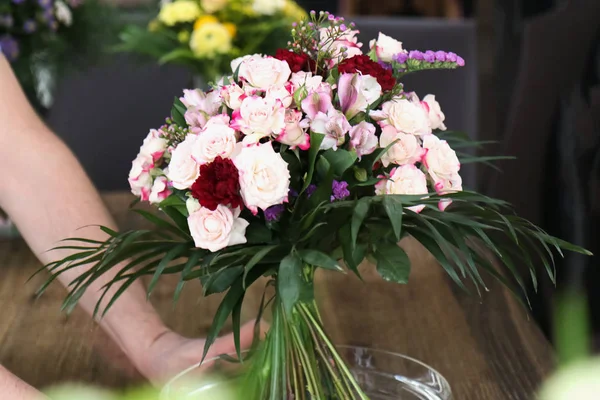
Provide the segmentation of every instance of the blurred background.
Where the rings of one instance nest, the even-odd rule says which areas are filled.
[[[400,40],[407,49],[454,51],[467,61],[461,70],[428,72],[406,79],[406,86],[421,95],[434,93],[446,115],[446,126],[465,132],[477,139],[498,142],[484,148],[481,153],[513,155],[518,159],[498,163],[502,173],[490,168],[467,169],[465,185],[511,202],[518,213],[555,235],[598,252],[600,237],[594,228],[600,216],[600,0],[298,0],[304,9],[327,10],[357,22],[364,47],[380,31]],[[155,61],[116,53],[100,63],[63,77],[57,89],[55,103],[45,117],[52,128],[72,148],[99,189],[103,191],[128,190],[127,176],[132,160],[149,127],[159,127],[169,112],[175,95],[192,85],[192,74],[183,68],[157,65]],[[600,274],[595,257],[569,255],[559,266],[557,287],[543,278],[536,293],[531,294],[533,315],[550,341],[556,344],[561,313],[555,313],[557,301],[565,293],[576,293],[590,309],[594,337],[600,339]],[[150,0],[110,0],[124,23],[138,22],[145,25],[156,13],[158,2]]]

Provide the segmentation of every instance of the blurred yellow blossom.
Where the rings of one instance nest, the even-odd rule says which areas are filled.
[[[253,4],[252,6],[255,12],[262,15],[272,15],[284,8],[285,4],[285,0],[253,0]]]
[[[178,34],[178,38],[179,42],[183,43],[187,43],[190,39],[190,32],[186,31],[180,31]]]
[[[180,0],[169,3],[165,3],[162,7],[159,13],[158,18],[161,22],[168,26],[172,26],[178,23],[195,21],[201,14],[201,10],[197,2],[193,0]]]
[[[237,30],[236,25],[232,23],[224,23],[225,28],[227,29],[232,37],[232,38],[236,36]]]
[[[201,6],[205,13],[213,13],[218,11],[224,8],[227,4],[229,0],[201,0]]]
[[[199,24],[197,20],[191,36],[190,47],[194,54],[200,58],[213,57],[217,54],[225,54],[230,52],[232,48],[232,35],[230,31],[225,25],[218,22],[203,22]]]
[[[151,32],[156,32],[159,30],[160,26],[160,22],[155,19],[152,19],[148,24],[148,30]]]
[[[308,16],[305,10],[301,7],[293,0],[286,0],[282,11],[286,17],[293,19],[295,21],[299,21],[304,19]]]
[[[209,23],[218,23],[219,21],[217,18],[211,15],[205,15],[200,17],[195,21],[194,26],[194,30],[200,29],[199,28],[203,25]]]

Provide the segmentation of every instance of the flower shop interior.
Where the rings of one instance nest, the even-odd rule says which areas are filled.
[[[355,50],[384,65],[386,50],[382,38],[401,42],[403,57],[389,56],[387,69],[407,65],[401,72],[403,93],[418,93],[430,114],[434,106],[423,97],[433,93],[448,132],[462,132],[474,145],[459,158],[463,189],[508,202],[517,214],[551,235],[595,253],[600,252],[600,237],[594,227],[600,220],[600,6],[598,0],[189,0],[0,0],[0,57],[7,60],[37,117],[76,157],[121,232],[148,228],[148,221],[129,208],[161,213],[144,200],[144,189],[134,190],[132,161],[150,127],[159,128],[184,105],[183,89],[209,88],[225,75],[249,82],[267,78],[249,76],[248,68],[230,66],[230,59],[256,53],[274,55],[314,26],[291,23],[315,15],[357,34],[339,49],[342,58]],[[481,285],[466,281],[463,288],[441,267],[436,253],[406,234],[399,243],[410,260],[410,278],[404,285],[392,284],[368,256],[360,265],[360,278],[353,272],[318,271],[315,277],[315,297],[332,343],[352,347],[356,377],[373,364],[387,373],[414,374],[421,385],[443,382],[429,392],[382,390],[382,395],[325,397],[339,399],[531,400],[597,399],[600,364],[600,273],[592,255],[573,252],[555,253],[550,266],[545,258],[503,259],[509,269],[483,276]],[[34,228],[19,225],[21,212],[11,216],[12,202],[5,208],[0,199],[0,366],[45,397],[12,395],[0,373],[0,399],[148,399],[234,399],[227,395],[170,397],[152,368],[172,362],[166,350],[142,361],[129,354],[112,330],[91,317],[86,307],[63,307],[69,289],[57,281],[38,292],[51,275],[43,265]],[[207,297],[204,278],[183,281],[178,274],[164,275],[157,283],[151,274],[141,279],[153,288],[146,297],[171,334],[200,339],[210,334],[226,292]],[[268,277],[245,289],[245,301],[237,312],[237,327],[256,318]],[[38,207],[69,220],[69,211],[52,211],[52,187],[47,195],[31,188],[21,207]],[[247,134],[249,120],[242,109],[226,117],[232,129]],[[175,368],[182,370],[200,362],[204,354],[190,350]],[[299,90],[288,93],[291,106],[310,115]],[[329,103],[339,101],[352,126],[339,79]],[[0,130],[6,152],[22,131]],[[11,78],[0,69],[0,109]],[[428,62],[432,58],[430,71],[409,75],[411,65]],[[222,336],[236,327],[236,308],[232,318],[222,321]],[[335,193],[346,189],[334,179],[331,205],[345,196]],[[5,164],[3,176],[31,166]],[[517,277],[512,290],[502,284],[507,272]],[[302,143],[281,141],[283,146],[305,150]],[[401,222],[409,230],[413,206]],[[471,240],[458,231],[457,247]],[[372,125],[393,124],[391,113],[379,122]],[[242,94],[239,101],[256,97],[256,91]],[[309,389],[300,398],[320,399]],[[276,325],[278,321],[265,314],[265,324]],[[391,354],[404,356],[403,361],[385,359]],[[187,9],[168,7],[185,1]],[[174,259],[167,252],[163,269]],[[241,188],[248,212],[253,209]],[[47,157],[42,146],[36,159]],[[164,178],[164,191],[174,183]],[[232,109],[233,98],[222,100]],[[323,97],[312,106],[322,107]],[[368,117],[371,105],[362,109]]]

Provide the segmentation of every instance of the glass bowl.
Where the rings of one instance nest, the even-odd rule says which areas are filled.
[[[445,378],[434,369],[419,361],[401,354],[363,347],[341,345],[337,347],[339,354],[345,361],[367,396],[372,400],[453,400],[449,384]],[[190,377],[197,373],[201,365],[195,365],[176,376],[164,387],[161,396],[161,400],[206,400],[211,399],[218,400],[222,399],[226,400],[235,399],[233,392],[228,392],[228,381],[211,378],[198,381],[191,380]],[[217,359],[212,359],[204,362],[220,369],[231,369],[233,364]]]

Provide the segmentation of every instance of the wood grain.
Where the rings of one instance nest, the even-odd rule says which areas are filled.
[[[481,299],[475,295],[468,295],[451,284],[433,258],[416,242],[409,240],[402,243],[413,263],[410,285],[401,286],[382,281],[368,263],[361,266],[364,283],[351,274],[323,273],[317,276],[317,293],[323,316],[332,337],[338,343],[368,346],[402,353],[421,360],[441,372],[449,380],[456,400],[530,400],[541,381],[552,369],[554,361],[551,348],[535,324],[503,288],[489,281],[489,290]],[[41,265],[21,240],[0,243],[0,362],[28,382],[39,387],[67,381],[87,382],[112,387],[123,387],[143,381],[123,356],[83,311],[77,310],[68,318],[60,312],[60,304],[66,292],[57,284],[38,300],[33,292],[47,276],[44,272],[27,284],[26,280]],[[191,336],[203,335],[207,330],[219,301],[218,297],[200,298],[200,285],[193,281],[185,288],[177,307],[173,309],[172,294],[177,278],[162,281],[152,296],[152,301],[169,326],[183,334]],[[123,230],[141,226],[139,217],[126,211],[132,198],[127,193],[105,194],[105,201]],[[243,312],[243,319],[252,319],[262,291],[261,285],[254,284]]]

